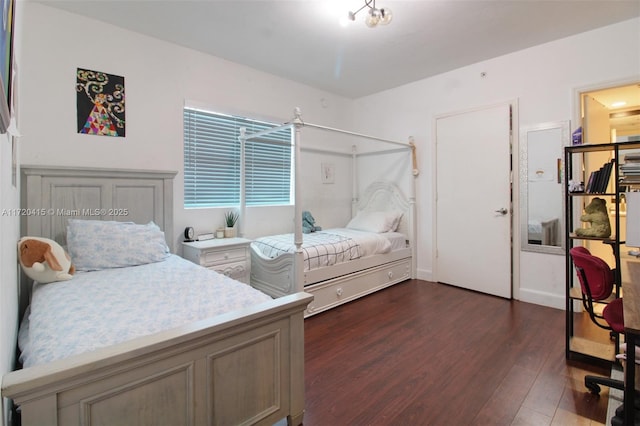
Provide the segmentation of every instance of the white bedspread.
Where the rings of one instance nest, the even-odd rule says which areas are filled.
[[[47,284],[35,284],[31,304],[20,329],[19,344],[22,351],[21,360],[25,367],[41,364],[179,326],[188,323],[271,300],[269,296],[249,286],[194,264],[172,254],[166,261],[132,267],[118,268],[92,272],[78,272],[72,280]]]
[[[302,248],[304,255],[304,267],[306,271],[349,261],[376,254],[388,253],[392,247],[390,240],[386,238],[384,233],[376,233],[343,228],[335,228],[307,234],[303,234],[303,241]],[[252,241],[252,247],[262,253],[264,257],[275,258],[285,253],[295,253],[294,234],[282,234],[280,235],[262,237]]]

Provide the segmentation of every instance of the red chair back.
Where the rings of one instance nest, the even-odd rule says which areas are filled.
[[[591,255],[586,248],[578,246],[570,249],[570,254],[576,268],[580,269],[584,272],[584,276],[578,271],[578,276],[583,293],[591,296],[592,300],[597,301],[605,299],[612,294],[614,283],[614,273],[606,262],[598,257]]]

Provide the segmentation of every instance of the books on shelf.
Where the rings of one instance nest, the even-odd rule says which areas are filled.
[[[640,153],[629,153],[625,155],[624,158],[625,163],[638,162],[640,163]]]
[[[613,168],[615,164],[615,160],[613,159],[605,164],[598,170],[592,172],[589,177],[586,188],[586,193],[605,193],[607,189],[610,179]]]
[[[622,184],[635,184],[640,183],[640,153],[630,153],[624,156],[625,163],[620,165],[620,180]]]

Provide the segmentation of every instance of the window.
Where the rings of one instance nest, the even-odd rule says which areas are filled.
[[[240,203],[240,142],[238,138],[241,127],[245,127],[248,134],[267,129],[277,125],[246,118],[226,115],[184,107],[184,204],[185,208],[235,206]],[[247,141],[245,145],[245,173],[246,205],[257,206],[290,204],[292,187],[291,171],[292,146],[291,142],[292,130],[287,128],[253,141]]]

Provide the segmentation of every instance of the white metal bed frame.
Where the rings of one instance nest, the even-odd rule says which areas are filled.
[[[405,197],[398,187],[389,182],[373,182],[361,199],[358,195],[357,176],[353,173],[352,217],[360,210],[372,211],[385,210],[384,203],[389,203],[396,209],[404,213],[400,228],[408,237],[408,248],[383,255],[373,256],[308,272],[304,271],[301,193],[300,174],[301,135],[304,127],[358,137],[394,145],[392,150],[375,151],[375,155],[406,150],[410,155],[413,168],[409,171],[414,178],[419,175],[413,138],[406,143],[305,122],[301,118],[300,109],[296,107],[292,122],[251,134],[247,134],[244,128],[240,130],[241,158],[244,159],[244,148],[246,141],[260,138],[271,133],[289,128],[293,130],[295,188],[294,193],[294,238],[295,252],[291,255],[285,255],[273,260],[265,258],[252,249],[252,262],[251,285],[275,297],[302,291],[314,294],[314,300],[305,311],[305,317],[318,313],[394,284],[416,277],[416,231],[415,180],[411,179],[410,197]],[[241,168],[240,232],[242,236],[246,206],[244,186],[244,167]],[[357,156],[370,154],[357,154],[354,147],[352,157],[355,171]],[[314,148],[314,152],[320,152],[344,154],[339,152]]]

